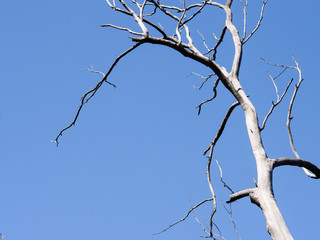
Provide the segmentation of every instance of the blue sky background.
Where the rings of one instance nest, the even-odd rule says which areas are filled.
[[[193,217],[162,235],[153,235],[185,215],[191,206],[210,196],[205,173],[206,159],[201,155],[215,135],[223,115],[234,100],[220,85],[217,100],[204,106],[200,117],[194,107],[211,96],[212,82],[199,91],[192,86],[201,84],[201,79],[189,75],[192,71],[205,75],[210,73],[207,69],[165,47],[144,45],[121,61],[108,79],[118,87],[103,86],[92,100],[85,106],[76,125],[64,134],[58,147],[49,141],[55,138],[59,131],[71,122],[79,105],[81,96],[98,82],[101,76],[83,70],[93,65],[96,70],[106,71],[116,57],[133,44],[126,33],[98,27],[102,24],[111,23],[135,28],[133,20],[112,11],[104,1],[61,1],[1,1],[0,14],[1,33],[0,82],[0,232],[9,240],[96,239],[131,239],[148,240],[199,239],[203,232]],[[295,105],[292,125],[296,147],[301,157],[320,165],[318,154],[320,128],[318,122],[320,116],[318,102],[319,41],[320,3],[314,0],[307,2],[283,0],[269,2],[266,7],[262,27],[246,45],[240,74],[243,87],[255,105],[262,120],[276,97],[273,85],[265,71],[276,74],[280,71],[264,64],[259,57],[275,63],[292,65],[292,53],[303,68],[304,81]],[[275,171],[274,182],[275,194],[281,211],[295,239],[318,239],[320,204],[320,182],[306,177],[300,168],[282,167]],[[222,137],[216,147],[215,155],[222,167],[225,181],[236,191],[251,187],[256,176],[255,164],[245,128],[243,115],[239,107],[233,114]],[[261,211],[246,198],[232,204],[234,219],[242,239],[270,239],[265,229],[265,221]],[[271,117],[263,134],[265,147],[270,157],[292,157],[285,126],[289,96]],[[221,10],[214,9],[205,12],[190,26],[194,31],[193,36],[200,50],[204,50],[197,29],[205,36],[209,45],[215,44],[210,32],[217,33],[224,20]],[[237,239],[228,215],[222,206],[230,194],[221,185],[217,167],[213,165],[213,181],[217,193],[218,209],[215,219],[226,239]],[[249,1],[248,14],[248,28],[253,29],[260,13],[261,1]],[[233,49],[228,37],[219,52],[218,62],[229,68]],[[199,220],[207,226],[212,206],[208,203],[195,212]],[[291,77],[297,77],[296,72],[288,71],[278,82],[280,92]],[[241,20],[240,2],[234,1],[235,21]]]

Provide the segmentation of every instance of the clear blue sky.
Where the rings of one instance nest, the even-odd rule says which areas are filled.
[[[191,205],[210,197],[205,175],[206,159],[201,155],[214,136],[222,118],[233,99],[220,85],[217,100],[205,106],[198,117],[195,106],[212,95],[210,82],[201,92],[194,88],[202,81],[189,73],[210,74],[208,70],[165,47],[146,45],[130,54],[117,65],[109,80],[117,85],[116,90],[106,84],[85,107],[76,125],[61,137],[59,148],[50,142],[72,120],[79,105],[81,95],[94,86],[101,76],[83,70],[93,65],[96,70],[105,71],[119,54],[133,44],[126,33],[99,27],[100,24],[112,23],[122,26],[134,26],[132,19],[114,13],[104,1],[62,1],[19,1],[2,1],[0,9],[1,38],[0,75],[0,229],[6,240],[80,240],[131,239],[148,240],[199,239],[203,232],[193,217],[162,235],[153,235],[185,215]],[[303,68],[304,81],[293,112],[294,119],[292,123],[296,147],[301,157],[320,165],[318,150],[319,146],[319,72],[320,2],[313,0],[307,3],[285,0],[268,2],[261,28],[245,47],[241,75],[243,87],[257,108],[262,121],[276,95],[266,70],[276,74],[278,70],[261,63],[259,56],[275,63],[292,65],[292,53]],[[315,239],[319,238],[320,182],[306,177],[300,168],[283,167],[275,171],[274,181],[275,193],[281,211],[295,239]],[[225,181],[237,191],[254,186],[252,178],[256,177],[255,164],[248,141],[242,112],[237,108],[216,148],[215,156],[222,166]],[[246,198],[233,204],[233,216],[242,239],[270,239],[265,229],[265,220],[259,209]],[[292,157],[285,126],[288,97],[271,118],[263,133],[265,146],[270,157]],[[217,167],[213,165],[214,185],[217,192],[218,210],[215,220],[226,239],[237,239],[229,218],[222,205],[228,198],[228,191],[221,186]],[[223,14],[216,10],[205,14],[190,26],[195,32],[198,28],[207,38],[207,44],[215,44],[210,35],[216,29],[215,24],[223,21]],[[251,30],[259,16],[260,1],[249,0],[248,20]],[[227,38],[218,58],[219,63],[228,66],[233,49]],[[208,224],[211,207],[210,203],[195,212],[202,224]],[[296,77],[295,72],[289,72],[278,82],[280,90],[291,76]],[[235,1],[235,20],[240,18],[239,2]],[[194,33],[201,50],[201,38]]]

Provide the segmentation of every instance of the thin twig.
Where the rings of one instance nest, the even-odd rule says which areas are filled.
[[[237,230],[236,225],[233,219],[232,213],[232,209],[231,204],[229,204],[230,210],[227,209],[225,205],[223,205],[225,209],[228,213],[230,217],[232,223],[234,227],[234,231],[235,231],[239,239],[242,240],[242,237],[241,239],[240,235]]]
[[[143,35],[143,33],[141,33],[135,32],[127,28],[125,28],[117,26],[110,24],[102,24],[104,25],[100,25],[100,27],[111,27],[119,30],[126,31],[134,35],[144,36]]]
[[[229,118],[235,107],[239,106],[241,104],[238,102],[236,102],[232,104],[228,110],[222,122],[216,135],[214,139],[211,143],[209,147],[204,151],[203,155],[206,155],[208,151],[212,148],[214,148],[216,144],[223,132],[227,122]]]
[[[208,234],[209,237],[210,235],[210,234],[199,220],[196,216],[194,212],[192,210],[192,213],[194,217],[197,222],[201,227],[203,231],[207,234]]]
[[[197,204],[196,206],[192,207],[184,217],[172,224],[163,230],[159,232],[154,234],[155,235],[161,234],[162,233],[168,230],[179,223],[187,219],[191,212],[192,214],[193,210],[197,209],[199,207],[203,204],[209,201],[211,201],[214,199],[212,198],[208,198],[210,199],[206,199]]]
[[[245,5],[242,0],[240,0],[241,5],[243,10],[243,36],[242,41],[244,40],[246,36],[247,22],[247,10],[246,10],[248,5],[248,1],[246,0],[246,1]]]
[[[211,74],[206,77],[203,76],[197,73],[193,72],[188,75],[189,76],[193,74],[203,79],[204,79],[204,80],[199,87],[195,86],[192,86],[195,88],[199,90],[201,90],[201,89],[204,85],[211,77],[217,75],[215,74]]]
[[[198,108],[198,115],[200,115],[202,107],[202,105],[207,103],[211,101],[216,98],[217,94],[217,89],[220,79],[218,78],[215,83],[214,88],[213,86],[213,91],[214,93],[212,97],[200,103],[196,108]]]
[[[224,188],[225,186],[233,195],[234,192],[225,182],[223,179],[223,175],[221,167],[217,159],[215,157],[215,160],[219,169],[220,173],[220,179],[223,184]]]

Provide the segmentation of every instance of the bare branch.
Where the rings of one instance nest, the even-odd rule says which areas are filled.
[[[217,50],[219,46],[223,41],[223,39],[225,35],[227,28],[225,25],[224,27],[221,34],[219,39],[218,39],[215,37],[218,41],[212,50],[214,51],[212,59],[215,60],[216,60],[216,58]],[[208,53],[211,52],[210,50]]]
[[[243,42],[243,40],[244,40],[246,36],[247,22],[247,10],[246,10],[248,5],[248,1],[246,0],[246,1],[245,5],[242,0],[240,0],[241,5],[243,10],[243,37],[241,41]]]
[[[223,184],[224,188],[225,186],[233,195],[234,192],[225,182],[223,179],[223,175],[221,167],[217,159],[215,159],[216,162],[220,172],[220,179]]]
[[[209,236],[210,236],[210,234],[199,220],[196,216],[194,212],[192,210],[192,213],[194,217],[197,222],[201,227],[204,232]]]
[[[116,86],[107,81],[107,79],[110,74],[116,65],[119,61],[121,59],[125,56],[143,43],[144,42],[138,42],[130,48],[123,52],[122,54],[117,57],[111,66],[108,71],[104,76],[97,84],[96,86],[84,94],[81,99],[81,103],[75,116],[73,121],[66,127],[60,131],[56,138],[53,142],[55,142],[58,147],[60,135],[61,137],[63,133],[63,132],[67,130],[73,126],[76,122],[83,107],[95,94],[103,84],[105,82],[106,82],[114,87]]]
[[[279,100],[279,95],[277,86],[274,80],[274,79],[268,71],[267,73],[271,79],[275,88],[277,99],[278,102]]]
[[[298,71],[299,79],[298,83],[295,85],[295,89],[290,102],[287,117],[287,130],[289,138],[290,145],[292,150],[294,154],[297,159],[300,159],[300,157],[294,145],[293,138],[291,130],[291,119],[292,121],[293,117],[291,117],[292,108],[300,86],[303,80],[302,75],[301,68],[295,59],[293,58],[294,63],[295,61],[296,66],[294,67],[292,67]],[[305,167],[302,168],[306,175],[312,178],[316,178],[316,176],[308,171]]]
[[[204,80],[199,87],[194,86],[194,88],[199,89],[197,90],[201,90],[201,89],[208,80],[213,76],[215,76],[215,74],[210,74],[209,76],[205,77],[197,73],[193,72],[189,75],[193,74],[200,77],[200,78],[204,79]]]
[[[212,97],[200,103],[196,108],[198,108],[198,115],[200,115],[201,111],[202,105],[211,101],[216,98],[217,94],[217,87],[219,83],[220,79],[217,79],[213,88],[213,91],[214,93]]]
[[[230,219],[234,227],[234,229],[239,239],[241,240],[241,238],[237,230],[236,225],[233,219],[232,213],[232,209],[231,204],[229,204],[230,210],[227,209],[225,205],[224,206],[225,210],[226,210],[230,217]]]
[[[141,33],[135,32],[127,28],[125,28],[117,26],[110,24],[104,24],[99,26],[104,27],[110,27],[120,30],[126,31],[132,34],[136,35],[143,36],[143,33]]]
[[[212,185],[211,178],[211,173],[210,168],[211,170],[211,164],[213,156],[213,147],[211,147],[210,150],[209,157],[208,155],[207,172],[207,181],[212,195],[213,203],[213,209],[210,218],[210,237],[213,237],[213,229],[212,231],[213,225],[213,217],[216,211],[216,196]]]
[[[227,203],[231,203],[244,197],[250,196],[249,195],[249,194],[254,192],[256,188],[250,188],[252,189],[248,189],[240,191],[230,195],[230,199],[227,202]]]
[[[315,179],[319,179],[320,177],[320,169],[315,165],[308,161],[300,159],[286,158],[279,158],[271,160],[273,161],[273,168],[275,168],[281,166],[296,166],[301,167],[307,169],[313,173],[311,176],[307,175],[310,177]]]
[[[119,0],[120,2],[129,13],[133,16],[135,20],[138,24],[143,32],[143,36],[146,37],[148,36],[148,30],[144,24],[143,23],[142,17],[141,18],[126,4],[124,0]],[[140,11],[142,9],[141,7]],[[140,15],[142,16],[142,14]]]
[[[222,122],[216,135],[214,139],[211,143],[209,147],[205,150],[203,155],[206,155],[208,151],[212,148],[214,148],[216,144],[223,132],[227,122],[229,118],[235,107],[239,106],[241,104],[238,102],[236,102],[232,104],[228,110]]]
[[[260,58],[261,60],[265,62],[265,63],[269,65],[278,67],[288,69],[288,68],[291,69],[296,69],[296,67],[286,65],[278,64],[274,64],[267,61],[263,58]],[[281,71],[281,73],[276,77],[281,76],[279,75],[283,73]]]
[[[264,10],[266,3],[267,5],[268,0],[265,0],[262,5],[261,11],[260,13],[260,17],[258,22],[256,26],[252,32],[251,32],[247,38],[241,40],[242,44],[245,44],[253,35],[259,28],[261,24],[263,17]]]
[[[142,21],[153,27],[155,29],[164,37],[166,37],[167,36],[165,32],[155,24],[150,21],[143,18]],[[113,0],[113,5],[107,0],[106,0],[110,7],[114,10],[122,13],[128,16],[132,16],[131,12],[127,11],[124,10],[117,7],[116,6]],[[156,11],[155,9],[154,11]]]
[[[197,204],[196,206],[192,207],[191,208],[185,216],[179,220],[172,224],[170,226],[158,233],[153,234],[153,235],[157,235],[162,233],[168,230],[179,223],[187,219],[191,212],[192,212],[203,204],[205,203],[213,200],[213,198],[208,198],[210,199],[206,199]]]
[[[197,15],[198,15],[207,3],[209,0],[207,0],[203,1],[203,2],[198,10],[190,17],[185,21],[183,22],[181,26],[185,25],[186,23],[190,21]],[[186,7],[185,10],[186,11],[187,11]]]
[[[197,30],[198,34],[201,36],[203,43],[206,48],[208,52],[206,54],[210,53],[210,50],[207,45],[205,41],[205,39],[203,35],[201,34],[199,30]]]
[[[173,19],[179,22],[180,20],[181,19],[177,16],[173,14],[169,11],[165,10],[170,8],[167,6],[163,6],[165,5],[160,4],[154,0],[148,0],[151,2],[164,13],[169,16]],[[180,10],[183,11],[185,10]]]
[[[288,84],[285,90],[279,100],[279,97],[278,100],[276,103],[272,102],[272,106],[268,113],[267,114],[265,118],[261,127],[260,126],[260,131],[262,131],[265,127],[267,121],[269,117],[272,113],[275,107],[280,103],[281,103],[281,102],[286,94],[290,86],[293,81],[293,77]]]

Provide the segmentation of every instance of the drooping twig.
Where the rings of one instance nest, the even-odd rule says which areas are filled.
[[[55,142],[58,147],[60,135],[61,137],[63,133],[63,132],[67,130],[73,126],[76,122],[83,107],[95,94],[100,88],[103,84],[105,82],[106,82],[114,87],[115,85],[107,81],[107,79],[110,74],[116,65],[119,61],[121,59],[136,48],[142,44],[142,42],[139,42],[134,45],[125,51],[117,57],[111,66],[108,71],[104,76],[97,84],[96,86],[84,94],[81,99],[81,103],[75,116],[73,120],[68,126],[61,130],[53,142]]]

